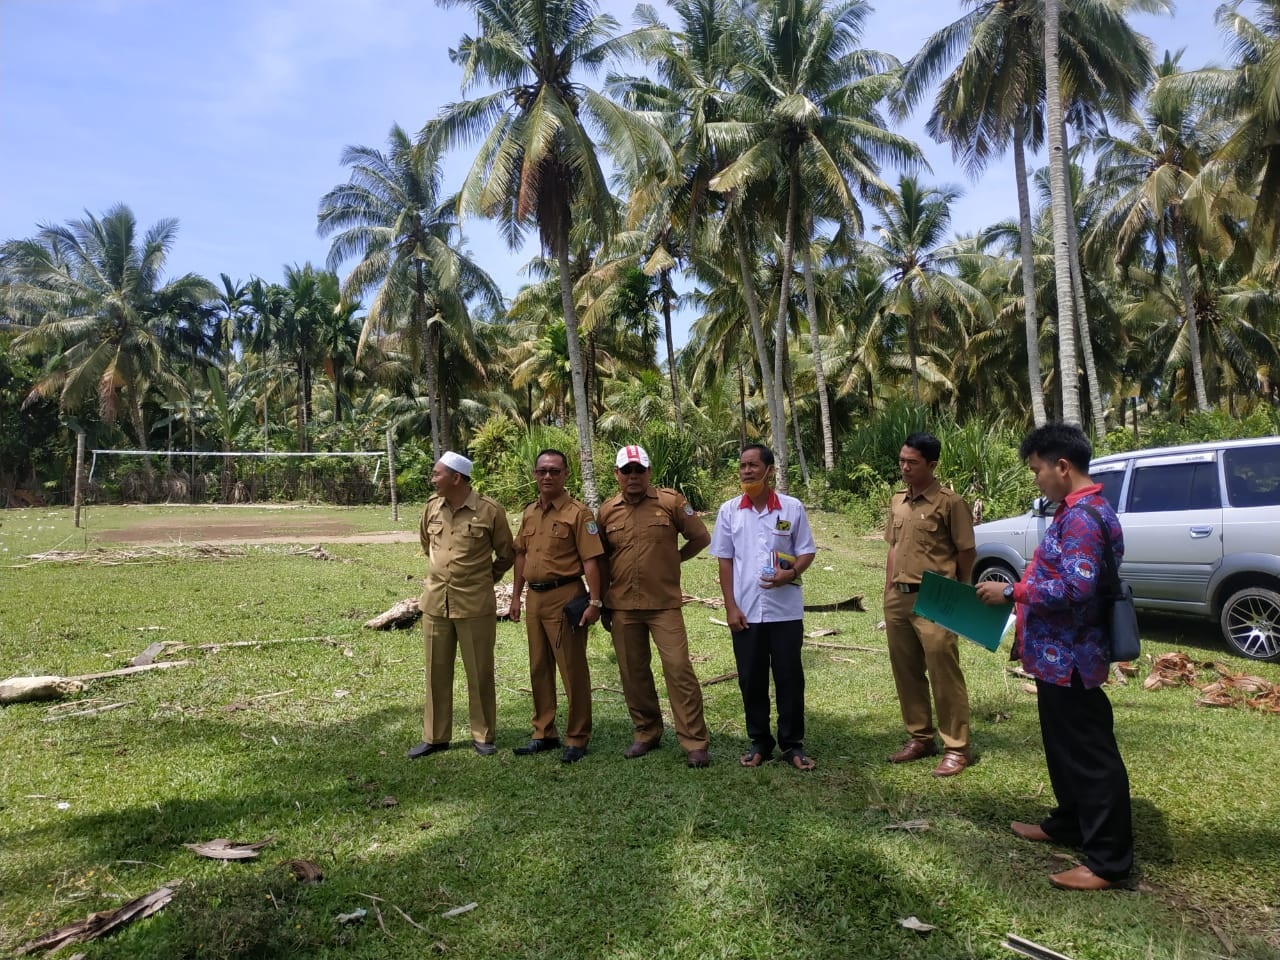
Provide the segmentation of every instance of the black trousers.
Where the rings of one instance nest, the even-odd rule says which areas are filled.
[[[747,733],[753,746],[768,756],[777,744],[785,752],[803,748],[804,728],[804,678],[801,657],[803,620],[749,624],[745,630],[731,634],[744,706]],[[769,685],[770,671],[773,675],[778,715],[776,742],[771,732]]]
[[[1074,671],[1071,686],[1063,687],[1037,679],[1038,711],[1049,776],[1058,805],[1040,825],[1057,842],[1083,850],[1083,864],[1099,876],[1112,881],[1125,879],[1133,866],[1133,844],[1129,780],[1114,734],[1111,702],[1102,688],[1086,689]]]

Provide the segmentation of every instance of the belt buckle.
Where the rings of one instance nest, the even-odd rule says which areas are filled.
[[[911,587],[914,585],[903,582],[897,582],[895,585],[898,591],[905,594],[912,592]]]

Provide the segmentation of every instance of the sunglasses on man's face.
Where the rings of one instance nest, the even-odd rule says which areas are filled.
[[[619,472],[625,475],[630,475],[644,473],[648,468],[636,463],[629,463],[618,469]]]
[[[564,472],[562,468],[536,468],[534,471],[535,475],[540,476],[545,476],[550,477],[559,475]]]

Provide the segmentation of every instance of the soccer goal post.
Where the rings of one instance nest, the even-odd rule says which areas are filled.
[[[77,501],[81,500],[80,477],[85,476],[85,493],[110,487],[125,500],[146,502],[158,500],[195,502],[208,501],[211,488],[217,491],[215,502],[246,503],[261,500],[321,500],[349,504],[381,501],[386,494],[395,506],[394,470],[387,469],[384,491],[379,486],[384,461],[391,462],[391,447],[384,451],[324,451],[308,452],[93,449],[87,475],[77,468]],[[100,463],[123,462],[133,459],[145,459],[147,465],[144,471],[113,469],[110,478],[95,479]],[[320,465],[347,460],[354,466],[342,476],[338,470]],[[154,477],[155,460],[163,461],[163,477]],[[246,472],[244,463],[255,464]]]

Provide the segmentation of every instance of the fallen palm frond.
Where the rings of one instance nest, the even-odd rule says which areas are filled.
[[[1186,685],[1198,691],[1197,705],[1215,707],[1246,707],[1280,714],[1280,688],[1261,677],[1241,672],[1234,672],[1223,662],[1194,662],[1184,653],[1174,652],[1160,655],[1154,659],[1151,671],[1143,684],[1144,689],[1149,690]],[[1197,682],[1205,672],[1211,672],[1217,676],[1202,683]]]
[[[166,886],[115,909],[96,912],[81,920],[50,931],[16,949],[16,955],[21,956],[40,950],[54,950],[69,944],[98,938],[134,920],[150,916],[160,910],[173,898],[174,888]]]

